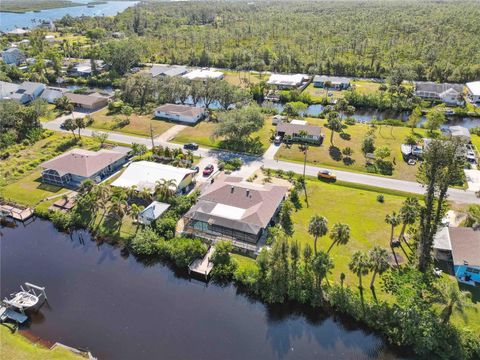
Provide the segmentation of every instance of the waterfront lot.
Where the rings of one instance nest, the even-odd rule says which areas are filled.
[[[224,79],[232,85],[239,86],[243,88],[247,88],[249,84],[256,84],[263,80],[267,81],[270,75],[268,74],[260,74],[255,72],[243,71],[221,70],[222,73],[224,73]]]
[[[307,162],[313,165],[322,166],[344,170],[362,172],[367,172],[366,165],[366,161],[361,150],[363,139],[369,130],[370,126],[366,124],[356,124],[348,127],[343,131],[350,135],[350,139],[343,139],[335,132],[333,142],[334,148],[330,144],[330,137],[331,131],[325,127],[326,120],[309,118],[307,119],[309,123],[322,126],[322,132],[326,135],[322,146],[310,146],[308,151]],[[401,146],[406,136],[412,133],[410,128],[404,127],[395,127],[383,125],[384,126],[377,126],[374,134],[376,135],[375,143],[376,147],[387,146],[392,150],[390,160],[394,162],[394,169],[392,177],[399,179],[406,180],[415,181],[418,165],[413,166],[409,165],[403,160],[401,152]],[[277,154],[277,157],[282,160],[300,162],[304,162],[304,155],[297,144],[288,147],[283,144]],[[341,152],[345,147],[350,147],[353,151],[351,158],[353,162],[350,162],[342,156]],[[426,131],[422,129],[415,129],[414,134],[420,143],[423,137],[427,136]]]
[[[218,138],[213,138],[214,131],[217,124],[209,121],[204,121],[192,126],[188,126],[175,136],[172,141],[176,143],[187,143],[194,142],[203,147],[214,148],[222,148],[222,139]],[[271,119],[266,117],[264,125],[260,130],[251,135],[251,139],[258,137],[264,152],[270,144],[270,138],[274,127],[271,123]]]
[[[158,136],[176,124],[167,121],[154,119],[151,114],[145,115],[133,114],[128,117],[130,123],[124,126],[120,126],[120,122],[126,118],[124,115],[118,114],[113,115],[109,113],[107,107],[92,114],[94,121],[90,127],[95,129],[113,131],[133,135],[148,137],[150,137],[150,126],[152,127],[154,136]]]
[[[366,80],[354,80],[351,82],[352,88],[356,89],[359,93],[364,94],[371,94],[379,91],[380,83],[372,81]],[[314,102],[319,102],[326,98],[325,97],[327,92],[324,88],[318,88],[314,87],[313,82],[307,86],[307,87],[304,91],[310,94]],[[332,93],[333,95],[328,97],[329,101],[333,100],[343,98],[346,90],[341,91],[337,91],[329,88],[328,93]]]

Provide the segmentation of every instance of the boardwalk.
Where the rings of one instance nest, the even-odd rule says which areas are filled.
[[[210,260],[215,250],[215,246],[211,246],[213,247],[210,247],[205,256],[201,259],[197,259],[192,262],[189,266],[189,273],[192,272],[201,275],[205,276],[205,279],[207,279],[210,273],[213,268],[213,264]]]

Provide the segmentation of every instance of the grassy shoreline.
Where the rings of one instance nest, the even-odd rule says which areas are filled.
[[[1,12],[10,13],[25,13],[29,12],[60,8],[81,6],[86,4],[79,3],[69,0],[49,0],[38,2],[40,1],[28,0],[19,1],[11,0],[5,0],[1,2],[0,10]]]

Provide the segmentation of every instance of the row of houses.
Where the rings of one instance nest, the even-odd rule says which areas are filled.
[[[427,82],[414,82],[415,90],[415,95],[423,99],[436,100],[441,101],[448,105],[459,106],[463,106],[466,99],[472,103],[480,105],[480,81],[466,83],[465,85],[461,84]]]
[[[184,233],[208,239],[226,239],[254,245],[265,235],[269,226],[273,223],[288,192],[287,187],[268,184],[264,185],[249,183],[238,177],[225,176],[217,179],[204,189],[197,202],[186,214],[183,220],[184,225],[183,229]],[[91,151],[80,149],[74,149],[41,164],[43,182],[76,189],[85,179],[90,179],[98,183],[115,173],[127,163],[129,155],[129,148],[116,147],[110,150]],[[177,194],[187,193],[193,188],[196,174],[195,170],[175,167],[148,161],[131,162],[123,172],[110,186],[128,188],[134,187],[139,191],[154,192],[157,182],[166,180]],[[160,216],[168,208],[168,204],[153,202],[140,215],[141,222],[148,224]]]
[[[155,78],[156,77],[171,77],[180,76],[193,81],[198,80],[202,80],[215,79],[219,80],[224,78],[224,74],[221,72],[206,68],[190,70],[184,66],[177,65],[155,64],[150,70],[150,75]]]

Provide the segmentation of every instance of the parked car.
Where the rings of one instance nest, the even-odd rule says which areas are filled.
[[[190,169],[195,171],[195,173],[199,173],[200,168],[199,167],[194,165],[194,167],[193,165]]]
[[[336,174],[331,171],[327,170],[320,170],[317,175],[318,177],[318,179],[323,179],[335,181],[336,179]]]
[[[204,176],[208,176],[212,174],[214,170],[214,166],[211,164],[208,165],[204,168],[203,173]]]
[[[184,144],[183,148],[189,150],[198,150],[199,147],[198,144],[194,143],[186,143],[188,144]]]
[[[276,135],[278,136],[275,136],[274,140],[274,144],[276,145],[280,145],[282,140],[282,137],[280,135]]]

